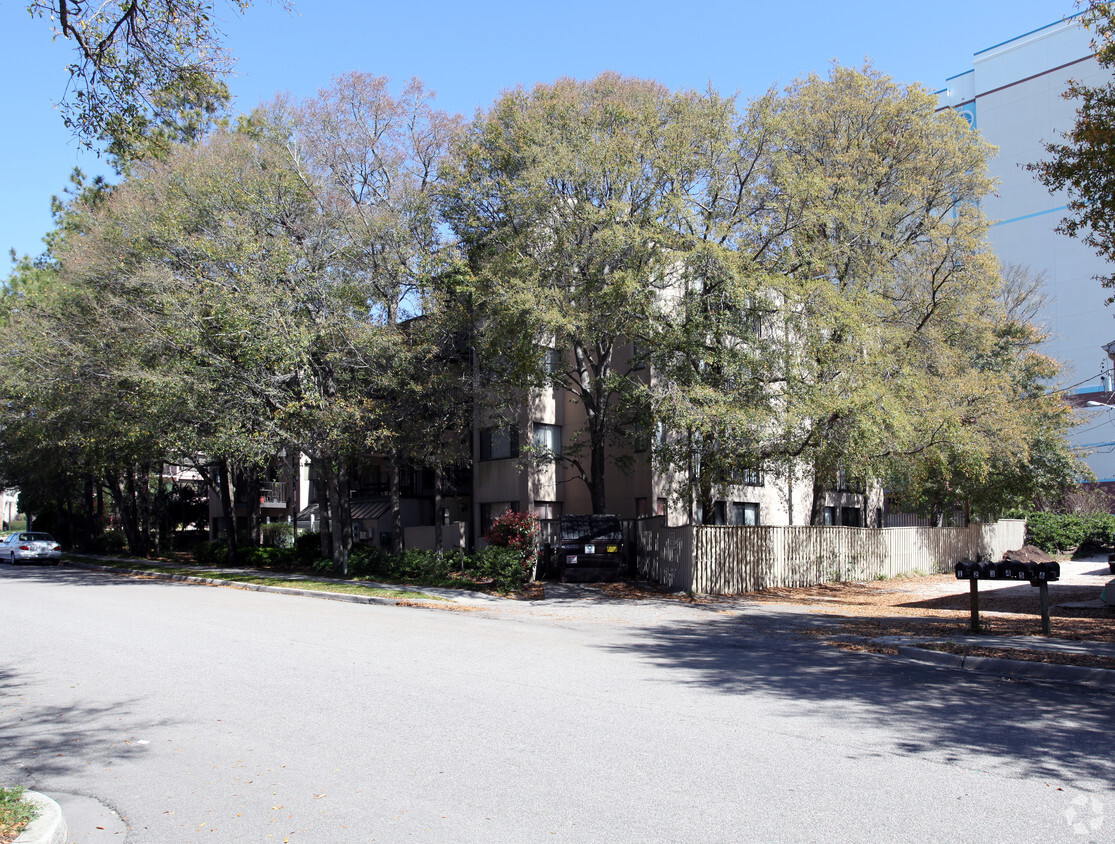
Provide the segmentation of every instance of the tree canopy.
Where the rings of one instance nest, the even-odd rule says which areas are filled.
[[[1043,387],[1056,365],[1035,353],[1032,280],[1016,267],[1000,273],[978,200],[989,190],[985,144],[923,88],[898,84],[875,69],[834,68],[743,105],[712,90],[682,91],[612,73],[508,91],[469,123],[436,109],[432,94],[416,79],[396,88],[382,77],[350,72],[303,102],[280,97],[227,127],[197,114],[189,102],[133,139],[119,185],[78,183],[41,260],[20,262],[0,302],[0,417],[13,478],[31,489],[37,476],[76,480],[110,492],[134,550],[144,550],[150,476],[168,462],[205,460],[253,473],[282,451],[311,455],[331,510],[333,556],[343,569],[351,542],[348,481],[361,456],[377,454],[389,465],[395,543],[402,543],[400,471],[408,465],[442,474],[469,460],[471,426],[521,419],[532,391],[549,385],[565,391],[584,413],[580,430],[567,430],[561,454],[538,452],[531,459],[560,459],[586,484],[595,512],[607,509],[606,466],[629,466],[642,441],[680,500],[709,516],[722,492],[759,468],[813,487],[812,520],[837,475],[881,479],[913,507],[936,511],[957,503],[986,514],[1068,482],[1077,468],[1063,444],[1068,413]]]
[[[183,110],[194,110],[199,114],[210,113],[228,97],[222,79],[233,63],[221,40],[212,2],[205,0],[113,0],[104,3],[91,0],[35,0],[26,7],[31,14],[49,21],[55,37],[73,42],[76,58],[67,68],[70,78],[61,111],[64,122],[88,147],[106,141],[110,152],[118,158],[135,145],[137,137],[150,135],[152,128],[177,123]],[[227,7],[240,14],[248,8],[251,0],[228,0]]]

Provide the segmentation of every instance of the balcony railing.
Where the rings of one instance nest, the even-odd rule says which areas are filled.
[[[288,502],[288,482],[266,482],[260,484],[260,503],[267,505],[277,505],[286,506]]]

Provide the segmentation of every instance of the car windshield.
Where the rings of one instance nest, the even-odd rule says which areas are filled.
[[[52,542],[53,538],[50,534],[44,533],[23,533],[19,535],[19,541],[23,542],[34,541],[41,541]]]

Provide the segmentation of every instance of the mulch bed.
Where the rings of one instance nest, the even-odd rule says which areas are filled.
[[[895,654],[898,649],[869,640],[891,636],[948,638],[967,634],[970,619],[968,585],[946,574],[857,583],[833,583],[806,587],[769,589],[747,595],[748,600],[764,603],[790,604],[806,607],[810,613],[832,619],[825,628],[805,632],[847,650]],[[1057,583],[1049,584],[1050,611],[1053,639],[1115,643],[1115,612],[1108,608],[1066,608],[1057,604],[1094,600],[1098,593],[1096,587]],[[1037,590],[1025,583],[980,591],[980,620],[984,636],[1034,636],[1042,634]],[[959,654],[1072,665],[1115,670],[1115,659],[1080,654],[944,643],[933,643],[931,648]]]

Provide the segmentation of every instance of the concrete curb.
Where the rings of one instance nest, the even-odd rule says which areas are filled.
[[[911,646],[899,646],[898,651],[899,656],[914,661],[939,666],[974,671],[980,673],[1063,682],[1079,683],[1115,691],[1115,671],[1103,669],[1021,660],[1011,660],[991,657],[973,656],[937,651]]]
[[[64,565],[88,570],[147,577],[164,580],[234,588],[250,591],[267,592],[351,603],[433,608],[460,606],[449,600],[444,600],[413,598],[391,598],[387,597],[358,595],[258,584],[188,575],[173,574],[155,571],[106,566],[70,561],[65,561]]]
[[[32,791],[24,791],[25,799],[36,804],[40,810],[39,816],[27,826],[21,834],[14,840],[13,844],[65,844],[68,837],[68,828],[61,809],[57,802],[43,794]]]

